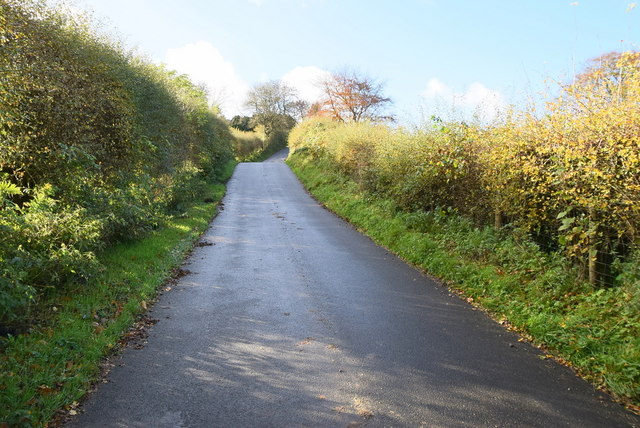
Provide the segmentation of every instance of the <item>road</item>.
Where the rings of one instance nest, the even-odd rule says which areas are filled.
[[[201,427],[318,426],[322,427],[373,426],[447,427],[454,426],[599,427],[640,426],[639,420],[577,377],[568,369],[542,357],[540,352],[448,292],[446,288],[406,264],[321,207],[308,195],[282,160],[284,151],[265,162],[240,164],[229,183],[223,211],[215,219],[184,267],[189,273],[160,298],[149,314],[158,321],[151,329],[147,345],[141,349],[128,348],[118,360],[108,379],[84,404],[82,414],[68,425],[82,427]]]

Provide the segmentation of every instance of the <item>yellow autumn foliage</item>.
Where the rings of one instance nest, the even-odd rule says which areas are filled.
[[[571,84],[561,88],[561,95],[550,104],[542,116],[529,113],[511,113],[499,123],[484,127],[437,121],[425,129],[410,131],[373,123],[341,124],[322,119],[308,119],[292,131],[290,141],[291,150],[307,150],[314,156],[328,157],[342,170],[369,189],[392,196],[400,206],[410,209],[431,210],[437,208],[449,209],[471,218],[479,224],[512,224],[530,231],[546,248],[563,248],[567,254],[585,267],[600,265],[600,277],[607,276],[613,258],[627,255],[637,245],[640,220],[640,53],[629,53],[604,55]]]

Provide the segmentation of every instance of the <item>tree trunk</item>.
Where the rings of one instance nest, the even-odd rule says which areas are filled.
[[[588,268],[589,282],[592,287],[596,287],[598,279],[597,264],[598,255],[597,244],[597,234],[598,233],[594,232],[589,235],[588,240]],[[591,230],[595,222],[595,215],[592,208],[589,211],[589,230]]]
[[[503,226],[503,218],[502,214],[500,210],[495,210],[494,215],[494,227],[497,228],[502,228]]]

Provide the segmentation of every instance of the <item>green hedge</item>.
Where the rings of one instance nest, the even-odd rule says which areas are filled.
[[[182,209],[184,202],[200,192],[206,179],[215,177],[233,156],[231,134],[225,120],[208,104],[205,92],[188,79],[131,53],[96,30],[89,19],[51,8],[37,0],[0,0],[0,212],[0,324],[23,323],[35,298],[70,281],[84,282],[99,270],[94,254],[98,250],[119,241],[139,237],[155,227],[164,216]]]

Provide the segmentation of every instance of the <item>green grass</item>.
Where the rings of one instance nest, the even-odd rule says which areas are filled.
[[[339,172],[331,162],[295,153],[287,161],[306,187],[320,202],[381,244],[416,266],[439,278],[468,301],[486,310],[495,320],[523,334],[523,340],[529,340],[542,347],[560,361],[575,368],[582,376],[597,386],[607,390],[632,410],[638,411],[640,404],[640,308],[630,293],[621,288],[592,289],[588,284],[575,281],[576,274],[567,262],[558,255],[544,253],[525,235],[513,230],[506,234],[491,227],[480,229],[460,217],[444,212],[404,212],[388,199],[365,192],[355,183]]]
[[[217,202],[224,196],[225,186],[219,182],[208,185],[200,200],[192,203],[185,212],[166,221],[159,230],[140,240],[111,247],[98,256],[105,269],[99,278],[83,286],[76,286],[48,299],[45,307],[37,308],[53,315],[26,334],[6,338],[1,341],[0,366],[0,426],[43,426],[61,409],[73,410],[99,375],[100,363],[106,355],[118,349],[120,338],[144,311],[147,303],[153,300],[159,287],[171,276],[172,269],[180,265],[216,212]],[[230,177],[236,164],[230,163],[225,171],[223,182]]]

